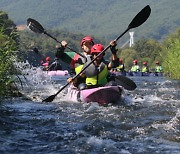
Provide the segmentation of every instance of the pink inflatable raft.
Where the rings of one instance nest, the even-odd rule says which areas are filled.
[[[55,71],[49,71],[46,73],[50,76],[67,76],[68,75],[68,71],[66,70],[59,70]]]
[[[72,86],[71,85],[68,89],[68,94],[67,92],[66,98],[67,98],[73,101],[89,102],[96,102],[102,105],[104,104],[113,103],[117,102],[121,97],[122,91],[123,93],[123,88],[120,86],[108,86],[95,88],[80,90],[80,91],[76,88]]]
[[[45,76],[50,77],[51,80],[54,81],[63,81],[67,79],[69,75],[68,71],[66,70],[58,70],[56,71],[48,71],[44,72],[45,74]]]

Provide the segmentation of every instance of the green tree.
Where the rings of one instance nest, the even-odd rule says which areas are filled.
[[[2,11],[0,11],[0,27],[5,27],[3,31],[4,34],[10,36],[11,35],[11,38],[17,41],[15,42],[18,43],[18,40],[17,35],[12,35],[13,34],[11,33],[16,31],[16,26],[13,22],[13,21],[9,19],[8,14]]]
[[[12,89],[12,82],[13,76],[16,72],[13,63],[15,59],[15,55],[18,48],[18,36],[16,32],[16,30],[13,23],[9,21],[7,14],[2,12],[0,12],[0,43],[1,41],[0,48],[0,62],[1,60],[0,67],[0,86],[1,84],[0,91],[0,99],[2,99],[2,97],[12,94],[11,87]]]
[[[155,66],[154,65],[154,61],[157,60],[161,61],[162,57],[161,56],[162,49],[160,43],[153,39],[142,39],[138,41],[137,41],[134,47],[133,48],[137,51],[137,55],[138,59],[139,59],[143,62],[144,61],[148,62],[151,67]]]
[[[163,61],[163,65],[162,63],[164,70],[164,72],[172,78],[175,79],[180,79],[180,28],[178,29],[177,29],[175,33],[172,34],[168,37],[166,39],[163,44],[163,57],[162,55]]]

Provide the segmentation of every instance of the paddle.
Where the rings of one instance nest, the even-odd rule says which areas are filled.
[[[145,22],[148,18],[151,12],[151,9],[149,5],[148,5],[142,9],[134,18],[128,26],[128,27],[120,36],[115,39],[115,41],[116,41],[123,36],[126,32],[132,28],[138,27],[139,26]],[[122,86],[127,88],[128,89],[135,89],[136,87],[135,83],[131,80],[126,77],[118,77],[119,82],[120,81],[122,80]],[[109,48],[110,48],[110,45],[109,45],[100,53],[85,67],[76,75],[73,77],[72,82],[75,79],[88,67],[102,54]],[[52,102],[57,95],[71,83],[66,83],[58,92],[53,95],[52,95],[47,98],[42,101],[44,102]],[[125,80],[125,84],[124,82]]]
[[[130,90],[135,90],[137,86],[136,85],[133,80],[130,79],[124,76],[115,76],[115,80],[117,84],[123,87],[124,89],[128,90],[132,91]]]
[[[41,24],[37,21],[31,18],[28,18],[27,21],[27,27],[31,30],[36,33],[38,33],[42,34],[43,33],[53,39],[57,42],[61,44],[61,42],[59,41],[54,37],[45,31],[45,30]],[[69,47],[70,46],[67,46],[65,47],[72,51],[76,53],[81,56],[81,57],[86,58],[85,56]]]

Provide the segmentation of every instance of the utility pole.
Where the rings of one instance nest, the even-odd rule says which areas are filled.
[[[129,32],[130,36],[130,42],[129,46],[132,47],[134,44],[134,37],[133,39],[134,32]]]

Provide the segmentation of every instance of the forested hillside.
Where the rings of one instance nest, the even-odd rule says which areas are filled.
[[[145,24],[138,28],[134,29],[135,34],[134,36],[136,40],[137,40],[143,37],[147,38],[151,38],[155,39],[160,40],[169,34],[175,31],[176,27],[180,27],[180,4],[179,0],[151,0],[147,1],[143,0],[99,0],[101,1],[93,0],[90,1],[80,0],[20,0],[0,0],[0,10],[4,11],[8,13],[10,18],[17,24],[26,24],[26,19],[30,17],[35,19],[42,23],[45,28],[50,29],[58,29],[75,33],[87,34],[105,38],[109,40],[115,38],[126,29],[126,28],[135,15],[145,6],[149,4],[152,10],[151,16],[150,17]],[[129,37],[128,32],[124,38]]]

